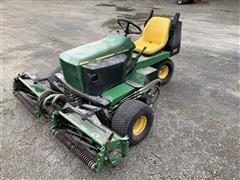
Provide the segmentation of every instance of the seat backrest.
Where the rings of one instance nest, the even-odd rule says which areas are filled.
[[[169,37],[169,33],[171,21],[169,18],[161,17],[152,17],[148,22],[145,27],[143,33],[143,38],[146,42],[147,41],[153,42],[159,44],[164,44],[164,46],[167,42]]]

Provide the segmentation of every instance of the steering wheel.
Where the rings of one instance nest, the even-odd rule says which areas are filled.
[[[118,19],[117,21],[119,25],[123,30],[125,34],[125,35],[132,34],[141,34],[142,31],[140,27],[134,23],[125,19]]]

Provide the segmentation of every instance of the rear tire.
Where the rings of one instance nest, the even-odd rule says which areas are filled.
[[[157,64],[153,65],[154,68],[158,69],[158,78],[162,81],[162,85],[164,85],[168,83],[171,79],[174,72],[174,64],[172,60],[168,59],[167,59],[163,61],[162,61]]]
[[[131,145],[135,145],[141,142],[148,134],[152,126],[153,120],[154,120],[154,116],[153,111],[149,106],[142,102],[137,100],[129,100],[120,105],[120,106],[116,111],[113,117],[112,122],[112,129],[117,133],[122,136],[126,136],[126,134],[129,138],[129,144]]]

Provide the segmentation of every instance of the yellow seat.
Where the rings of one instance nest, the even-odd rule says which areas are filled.
[[[136,52],[141,52],[145,46],[146,48],[143,53],[143,54],[150,55],[155,53],[159,51],[163,48],[164,48],[167,43],[169,37],[169,33],[171,21],[169,18],[161,17],[152,17],[148,22],[145,27],[143,32],[140,38],[134,42],[134,43],[136,47],[134,50]]]

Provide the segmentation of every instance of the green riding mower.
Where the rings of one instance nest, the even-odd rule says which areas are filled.
[[[56,68],[49,77],[41,78],[25,73],[20,74],[14,79],[13,86],[13,93],[23,104],[27,108],[37,117],[43,116],[50,120],[52,134],[69,148],[73,153],[89,167],[98,172],[107,164],[111,166],[117,166],[128,153],[129,146],[138,144],[146,137],[150,130],[154,120],[154,114],[152,108],[160,93],[160,86],[169,82],[173,74],[174,68],[173,62],[169,58],[179,53],[181,41],[181,28],[182,24],[179,20],[180,15],[178,12],[173,18],[157,17],[156,18],[152,10],[145,23],[143,33],[140,27],[130,21],[123,19],[118,19],[118,23],[122,29],[124,33],[116,32],[100,40],[62,52],[59,57],[60,67]],[[134,42],[127,36],[130,34],[141,34],[139,39]]]

